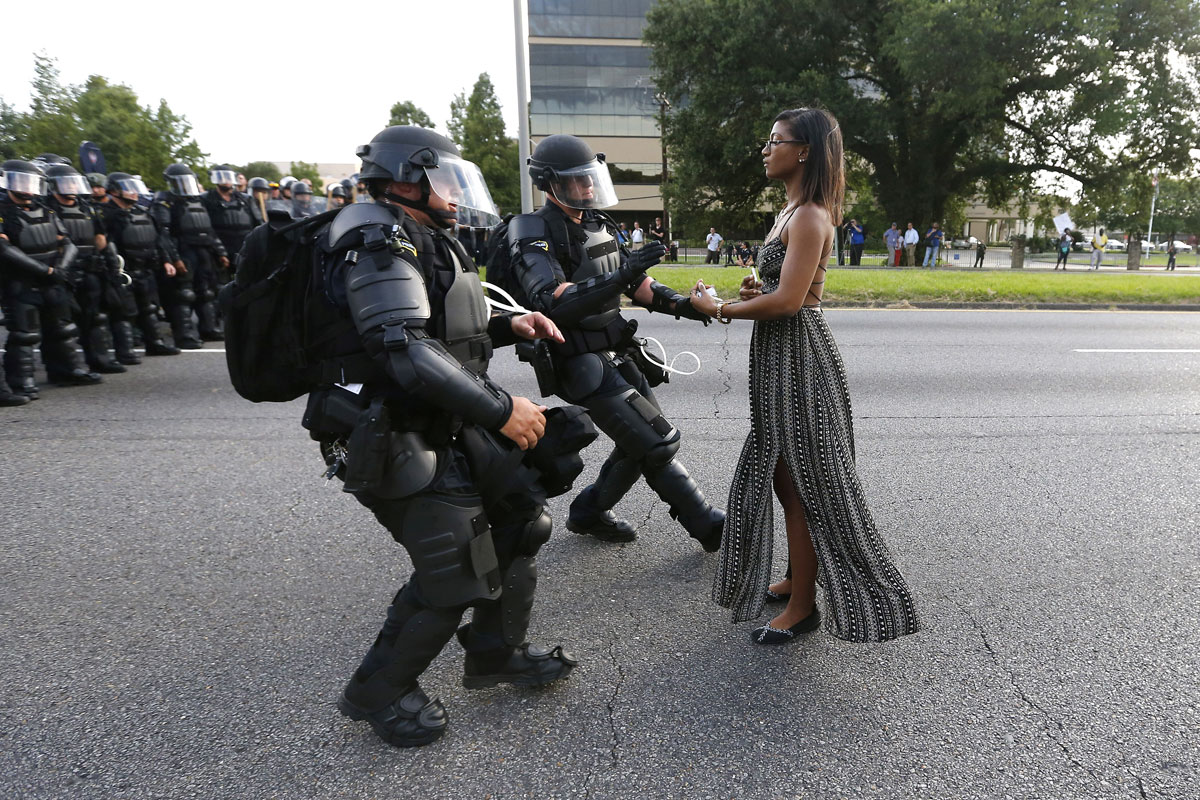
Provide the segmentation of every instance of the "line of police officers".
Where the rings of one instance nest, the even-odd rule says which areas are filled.
[[[184,164],[172,164],[163,173],[168,189],[152,195],[140,177],[120,172],[80,175],[66,158],[46,152],[31,161],[9,160],[0,165],[0,292],[8,334],[0,377],[0,406],[23,405],[39,397],[33,350],[39,345],[48,380],[57,385],[99,384],[101,373],[118,373],[141,361],[134,346],[143,345],[148,356],[166,356],[224,339],[215,301],[219,287],[229,280],[231,263],[249,232],[264,222],[271,208],[299,217],[317,214],[323,207],[313,201],[311,186],[291,178],[276,184],[254,177],[246,194],[236,188],[236,171],[221,165],[210,172],[211,189],[202,192],[194,172]],[[354,196],[353,185],[337,184],[331,191],[329,202],[338,207]],[[164,317],[169,323],[173,344],[167,343],[158,327]]]

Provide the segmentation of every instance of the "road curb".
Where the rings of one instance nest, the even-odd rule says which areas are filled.
[[[1091,310],[1200,312],[1200,304],[1175,304],[1103,303],[1031,303],[1002,301],[988,302],[895,301],[884,302],[864,301],[848,301],[842,302],[830,300],[822,303],[827,308],[929,309],[986,309],[1009,310]]]

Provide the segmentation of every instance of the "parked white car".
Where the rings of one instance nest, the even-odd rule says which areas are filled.
[[[1107,252],[1126,252],[1128,247],[1126,241],[1122,239],[1110,238],[1105,248]]]
[[[1192,252],[1192,246],[1180,240],[1175,240],[1174,243],[1176,251],[1179,254]],[[1160,243],[1160,248],[1165,252],[1167,249],[1167,243]]]

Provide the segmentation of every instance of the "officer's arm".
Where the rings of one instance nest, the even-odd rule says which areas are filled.
[[[621,293],[644,273],[650,264],[633,259],[624,262],[619,270],[560,288],[566,281],[561,267],[550,255],[550,237],[544,221],[538,215],[519,215],[510,222],[509,237],[514,269],[533,310],[542,312],[556,323],[570,325],[595,312]]]
[[[164,260],[174,263],[181,259],[169,234],[169,226],[161,223],[153,214],[151,217],[155,223],[157,231],[156,244]]]
[[[70,272],[73,268],[79,255],[79,250],[69,237],[63,236],[59,242],[61,248],[56,264],[56,270],[65,274]]]
[[[680,294],[672,288],[647,277],[643,283],[629,296],[637,305],[647,308],[650,312],[671,314],[677,319],[682,317],[702,322],[706,327],[713,319],[692,306],[690,297]]]
[[[13,269],[23,277],[27,279],[44,279],[50,275],[50,270],[48,266],[30,257],[13,244],[5,237],[0,237],[0,262]]]
[[[423,278],[415,261],[405,252],[396,256],[389,247],[382,226],[374,225],[363,229],[361,248],[346,252],[346,287],[348,305],[368,353],[382,363],[389,376],[405,390],[469,421],[491,429],[498,429],[506,423],[512,411],[512,398],[498,387],[461,366],[425,328],[430,316],[430,307]]]

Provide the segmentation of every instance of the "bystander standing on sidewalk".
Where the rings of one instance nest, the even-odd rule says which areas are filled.
[[[640,228],[640,223],[635,221],[633,224],[633,229],[630,234],[631,248],[634,251],[640,250],[644,245],[644,231]]]
[[[855,219],[851,219],[848,225],[848,229],[850,245],[850,266],[856,266],[861,265],[861,260],[865,239],[865,232],[863,226]]]
[[[630,237],[625,222],[620,222],[618,229],[618,236],[620,244],[627,247],[630,243]]]
[[[925,267],[936,267],[939,250],[944,237],[944,234],[940,228],[940,223],[934,221],[931,227],[924,236],[926,243],[926,248],[922,266]]]
[[[912,267],[915,266],[915,250],[919,240],[919,235],[912,222],[909,222],[903,236],[903,242],[905,253],[905,258],[906,266]]]
[[[1176,268],[1176,260],[1177,250],[1173,238],[1169,243],[1166,251],[1168,258],[1166,268],[1167,271],[1174,271]]]
[[[897,223],[893,222],[890,227],[885,233],[883,237],[885,242],[888,255],[887,264],[893,266],[899,266],[901,249],[903,240],[903,236],[899,230]]]
[[[706,237],[706,245],[707,251],[705,264],[719,264],[720,258],[720,251],[723,238],[719,233],[717,233],[715,227],[710,227],[710,230]]]
[[[976,268],[982,268],[983,262],[987,247],[983,240],[978,240],[976,247],[976,258],[973,266]]]
[[[653,224],[649,230],[650,239],[651,243],[661,243],[667,246],[667,233],[663,225],[661,217],[656,217]]]
[[[1066,271],[1067,265],[1067,259],[1073,243],[1073,239],[1070,235],[1069,229],[1064,229],[1056,245],[1056,249],[1057,257],[1054,269],[1057,270],[1061,263],[1063,271]]]
[[[1108,240],[1103,228],[1100,228],[1098,233],[1091,239],[1091,245],[1092,249],[1089,269],[1098,270],[1101,264],[1103,256]]]

